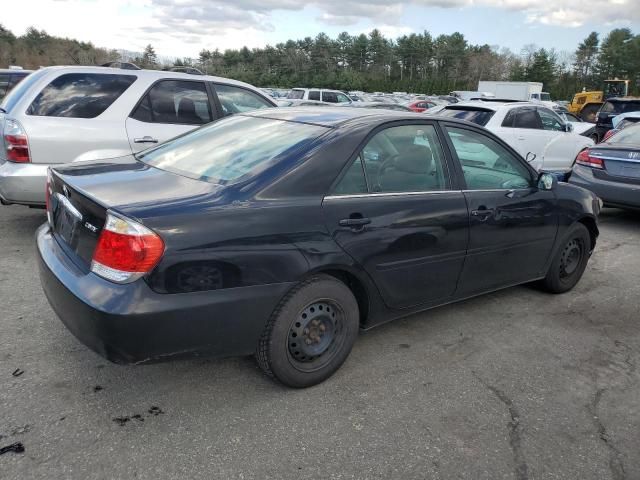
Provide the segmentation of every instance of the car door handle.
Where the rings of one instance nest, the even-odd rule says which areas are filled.
[[[371,223],[371,219],[362,217],[360,218],[351,218],[343,219],[339,221],[339,225],[343,227],[362,227]]]
[[[480,207],[479,209],[471,211],[471,215],[477,217],[481,220],[485,220],[490,217],[494,215],[494,209],[489,209]]]
[[[134,143],[138,143],[136,144],[143,143],[158,143],[158,140],[150,136],[143,136],[145,137],[138,138],[134,138]]]
[[[520,140],[525,140],[525,136],[518,136],[517,139]]]

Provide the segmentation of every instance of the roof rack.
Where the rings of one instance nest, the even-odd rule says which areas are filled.
[[[163,68],[163,71],[169,71],[174,72],[185,73],[195,75],[204,75],[204,73],[200,70],[194,67],[188,66],[175,66],[171,67]]]
[[[141,70],[141,68],[134,64],[129,62],[111,61],[113,62],[109,62],[99,65],[103,67],[114,68],[118,68],[128,70]]]

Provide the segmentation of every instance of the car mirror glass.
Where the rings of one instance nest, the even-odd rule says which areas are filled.
[[[556,182],[557,182],[557,178],[553,174],[544,172],[539,176],[538,185],[538,189],[543,190],[549,191],[553,189]]]
[[[565,126],[565,131],[568,132],[573,132],[574,128],[572,124],[570,123],[566,123]]]

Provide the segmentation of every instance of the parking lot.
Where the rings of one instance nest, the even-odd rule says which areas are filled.
[[[284,389],[264,376],[251,358],[177,361],[145,366],[111,365],[75,340],[54,315],[42,294],[37,273],[33,234],[44,218],[43,212],[15,206],[0,208],[0,431],[0,448],[20,441],[26,449],[22,454],[9,452],[0,456],[0,479],[103,478],[377,478],[396,479],[507,478],[640,479],[640,328],[639,324],[640,215],[609,208],[602,213],[600,243],[580,284],[567,295],[551,296],[524,285],[401,320],[362,334],[345,366],[326,383],[303,391]]]

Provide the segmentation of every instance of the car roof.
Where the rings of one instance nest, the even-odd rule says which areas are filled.
[[[435,116],[427,116],[418,113],[393,110],[344,107],[298,107],[285,108],[264,109],[247,112],[242,115],[296,122],[313,124],[331,128],[340,126],[355,120],[369,117],[373,123],[382,123],[386,121],[403,120],[441,120],[464,124],[471,123],[455,119]]]
[[[31,73],[35,70],[19,69],[0,69],[0,73],[7,73],[18,74],[22,73],[27,74]]]
[[[640,97],[613,97],[615,98],[610,98],[605,101],[612,102],[636,102],[640,101]]]
[[[169,78],[200,81],[204,80],[240,86],[254,90],[259,91],[258,87],[242,82],[227,78],[208,75],[197,75],[181,72],[177,72],[158,70],[148,70],[144,69],[136,70],[97,66],[53,66],[40,69],[53,72],[114,74],[130,75],[153,80]]]

